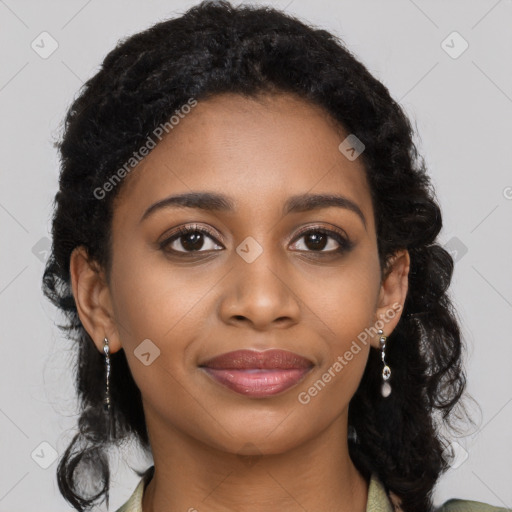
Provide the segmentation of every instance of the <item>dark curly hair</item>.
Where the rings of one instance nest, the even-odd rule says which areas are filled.
[[[199,3],[177,18],[166,20],[119,42],[104,60],[98,72],[85,83],[67,112],[62,138],[55,145],[60,150],[61,171],[52,224],[53,245],[43,276],[44,294],[65,314],[66,322],[60,326],[77,344],[76,386],[80,404],[78,431],[58,464],[58,486],[65,499],[79,511],[87,510],[103,497],[108,505],[110,473],[106,450],[133,436],[148,455],[150,450],[140,391],[133,380],[123,349],[111,355],[112,376],[110,386],[115,436],[108,436],[102,406],[104,387],[104,359],[79,320],[70,282],[70,254],[77,246],[84,246],[91,260],[96,262],[109,274],[111,267],[111,223],[114,200],[122,183],[99,200],[95,193],[150,135],[192,97],[200,101],[225,92],[254,98],[261,94],[291,93],[324,109],[346,132],[354,134],[366,145],[362,157],[372,196],[381,269],[384,276],[393,253],[407,248],[411,261],[408,293],[400,321],[388,340],[387,360],[393,369],[393,393],[385,401],[380,394],[381,364],[378,351],[371,349],[364,375],[349,407],[350,455],[357,468],[366,476],[375,471],[386,488],[401,498],[404,512],[425,512],[431,510],[434,484],[449,465],[442,453],[447,443],[442,428],[454,429],[455,410],[466,413],[461,400],[465,387],[460,329],[448,291],[454,266],[452,256],[435,240],[442,227],[441,213],[424,162],[412,140],[414,132],[401,107],[391,97],[386,87],[369,73],[336,36],[268,6],[237,6],[224,1]],[[86,493],[86,486],[100,482],[102,486],[96,494]]]

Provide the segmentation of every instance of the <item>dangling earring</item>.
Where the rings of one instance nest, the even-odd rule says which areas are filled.
[[[110,371],[110,356],[108,340],[105,336],[103,349],[105,356],[105,360],[106,378],[105,376],[106,384],[106,389],[103,407],[104,411],[110,414],[110,391],[109,387]]]
[[[107,438],[112,440],[115,436],[115,422],[111,410],[110,383],[110,352],[109,347],[108,340],[105,336],[103,349],[105,356],[105,363],[106,377],[105,375],[106,385],[105,396],[103,404],[103,410],[107,416],[107,420],[106,424],[107,428]]]
[[[391,386],[388,381],[391,375],[391,370],[386,363],[385,358],[385,352],[387,336],[384,335],[382,329],[379,329],[378,332],[380,339],[379,339],[381,347],[382,352],[381,353],[381,358],[383,363],[382,376],[383,382],[381,386],[381,392],[382,396],[386,398],[390,395],[391,391]]]

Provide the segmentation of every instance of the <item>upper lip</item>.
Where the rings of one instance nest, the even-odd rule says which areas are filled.
[[[285,350],[273,349],[269,349],[264,351],[248,350],[238,350],[222,354],[209,359],[198,366],[216,369],[236,369],[240,370],[247,369],[283,369],[306,368],[313,366],[312,361],[295,353]]]

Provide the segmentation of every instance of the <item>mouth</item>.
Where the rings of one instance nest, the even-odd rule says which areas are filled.
[[[282,350],[273,349],[261,352],[253,350],[239,350],[219,355],[199,365],[201,369],[215,381],[235,392],[249,397],[260,398],[276,395],[298,384],[313,367],[313,362],[293,352]]]

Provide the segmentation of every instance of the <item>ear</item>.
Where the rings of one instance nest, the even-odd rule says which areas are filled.
[[[72,289],[79,317],[83,326],[94,342],[99,351],[103,354],[103,346],[105,336],[109,341],[110,353],[114,353],[122,347],[114,318],[110,291],[103,272],[97,263],[89,258],[85,248],[81,246],[74,249],[70,258],[70,270]]]
[[[408,289],[408,280],[410,265],[410,257],[408,251],[404,249],[395,253],[389,258],[385,269],[384,269],[375,316],[375,320],[376,330],[381,327],[385,336],[389,336],[399,322],[403,311]],[[379,339],[379,335],[374,335],[371,340],[371,345],[376,348],[380,348]]]

